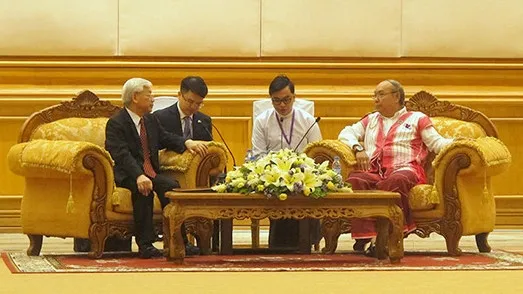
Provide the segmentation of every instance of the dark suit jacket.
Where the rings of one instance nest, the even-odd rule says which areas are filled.
[[[123,109],[108,120],[106,127],[106,135],[105,148],[110,154],[115,163],[114,170],[115,181],[117,185],[129,177],[134,181],[139,175],[144,174],[143,167],[144,158],[139,135],[133,122],[129,114],[126,109]],[[151,162],[155,171],[159,174],[159,161],[158,154],[159,150],[166,148],[182,154],[186,150],[185,141],[182,137],[166,132],[154,116],[146,115],[144,119],[145,126],[148,137],[148,141],[150,150]]]
[[[157,117],[160,122],[166,131],[176,134],[180,136],[183,136],[180,114],[178,108],[178,102],[177,102],[169,107],[153,112],[153,116]],[[193,140],[211,141],[213,140],[212,133],[212,125],[210,117],[200,112],[196,112],[193,116],[192,127],[193,125]],[[199,119],[203,123],[197,123]]]

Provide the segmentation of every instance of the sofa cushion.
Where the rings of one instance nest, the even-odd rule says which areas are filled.
[[[108,118],[104,117],[94,118],[79,118],[76,117],[72,118],[67,118],[40,125],[34,131],[31,136],[31,140],[39,139],[58,140],[80,141],[84,141],[92,143],[102,147],[105,145],[105,129]]]
[[[112,204],[113,211],[119,213],[132,214],[133,212],[132,198],[130,190],[120,187],[115,188],[110,200]],[[161,214],[162,212],[161,205],[158,198],[155,193],[153,211],[154,214]]]
[[[410,190],[409,197],[409,205],[412,210],[429,210],[434,209],[435,205],[439,203],[439,198],[436,190],[433,185],[420,184],[422,185],[417,185]]]
[[[469,122],[463,121],[457,119],[445,117],[431,117],[434,126],[439,133],[443,136],[447,138],[455,138],[459,137],[474,138],[478,138],[487,136],[484,130],[479,124],[473,122]]]

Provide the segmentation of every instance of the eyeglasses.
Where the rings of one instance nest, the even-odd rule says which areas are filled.
[[[386,96],[387,95],[399,92],[397,91],[393,91],[385,93],[381,92],[375,93],[377,92],[375,92],[372,97],[379,99],[380,99]]]
[[[279,98],[271,98],[272,102],[272,103],[277,105],[282,103],[286,105],[290,103],[292,100],[292,98],[290,97],[286,97],[281,99]]]
[[[205,106],[204,105],[203,101],[201,102],[196,102],[190,99],[187,99],[183,94],[183,92],[181,95],[184,100],[188,103],[189,103],[190,106],[194,106],[193,105],[197,107],[197,108],[201,108]]]

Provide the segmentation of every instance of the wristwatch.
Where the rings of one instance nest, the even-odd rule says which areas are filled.
[[[352,149],[355,154],[359,152],[364,151],[363,145],[362,147],[360,144],[355,144],[352,148]]]

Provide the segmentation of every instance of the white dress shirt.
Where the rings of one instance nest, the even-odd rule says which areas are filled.
[[[284,117],[278,115],[274,108],[270,108],[258,115],[254,121],[252,137],[252,150],[254,156],[267,151],[276,151],[287,148],[294,150],[309,128],[314,125],[295,151],[302,152],[305,147],[308,143],[318,141],[322,139],[321,132],[317,123],[315,125],[315,118],[307,112],[298,108],[294,108],[293,111]],[[294,126],[291,137],[291,127],[293,114],[294,113]],[[281,129],[277,118],[283,118],[281,125]],[[284,134],[290,139],[290,145],[287,141]]]
[[[142,118],[138,115],[129,109],[127,108],[125,108],[130,116],[134,124],[137,131],[138,135],[140,135],[140,121]]]

